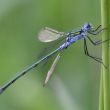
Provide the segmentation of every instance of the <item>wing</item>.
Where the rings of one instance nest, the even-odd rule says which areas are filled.
[[[42,42],[50,42],[56,40],[65,35],[65,33],[63,32],[59,32],[55,30],[48,27],[45,27],[41,29],[38,35],[38,39]]]
[[[61,37],[63,38],[57,39],[59,40],[55,42],[48,46],[49,47],[44,48],[43,52],[42,50],[41,52],[38,56],[38,59],[43,57],[45,54],[56,46],[60,44],[64,39],[65,41],[65,37]]]
[[[43,86],[45,86],[49,80],[53,72],[58,61],[60,57],[60,53],[59,53],[52,64],[48,72]]]

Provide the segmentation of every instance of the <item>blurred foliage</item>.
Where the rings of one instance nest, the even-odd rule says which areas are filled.
[[[79,0],[34,0],[0,0],[0,65],[1,63],[0,70],[0,86],[4,85],[8,81],[18,74],[20,72],[25,69],[38,60],[37,56],[42,49],[51,43],[41,43],[37,38],[37,34],[42,27],[47,26],[60,31],[68,32],[75,29],[79,28],[83,26],[85,22],[91,22],[95,28],[101,24],[100,5],[100,1],[92,0],[87,0],[83,1]],[[64,110],[98,110],[99,90],[100,68],[100,63],[97,62],[84,55],[83,39],[70,46],[67,50],[62,52],[61,57],[48,84],[44,87],[42,86],[47,72],[51,64],[53,59],[43,68],[40,65],[21,78],[16,82],[9,87],[0,97],[0,109],[3,110]],[[87,42],[90,54],[101,58],[101,45],[96,47],[89,42]],[[101,33],[97,36],[91,36],[94,41],[101,39]]]

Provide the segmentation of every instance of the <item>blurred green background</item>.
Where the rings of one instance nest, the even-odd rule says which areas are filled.
[[[19,73],[34,63],[38,60],[37,57],[39,53],[43,50],[43,48],[51,44],[52,43],[44,43],[40,42],[37,38],[38,33],[41,28],[47,26],[60,31],[68,32],[75,29],[79,28],[83,26],[85,22],[91,22],[96,29],[101,23],[100,0],[83,0],[85,1],[77,0],[18,0],[0,0],[0,86],[2,86],[14,77]],[[62,52],[61,57],[56,67],[52,76],[47,85],[43,87],[44,80],[47,72],[51,65],[53,60],[51,60],[43,69],[41,65],[30,71],[16,82],[9,87],[4,93],[0,95],[0,110],[98,110],[99,90],[100,72],[100,68],[101,64],[95,61],[88,57],[84,55],[83,39],[72,45],[66,50]],[[87,40],[89,51],[90,54],[101,58],[101,45],[96,47]],[[98,36],[94,36],[90,35],[94,41],[101,39],[101,32]]]

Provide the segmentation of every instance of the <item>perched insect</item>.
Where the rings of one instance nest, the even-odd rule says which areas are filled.
[[[84,40],[84,49],[85,55],[86,55],[95,60],[101,63],[105,66],[103,63],[101,58],[98,58],[93,56],[89,54],[87,47],[86,41],[86,37],[90,40],[93,45],[98,45],[109,40],[110,40],[110,39],[104,41],[100,40],[96,42],[92,41],[92,39],[87,35],[88,33],[94,35],[96,35],[106,28],[102,29],[98,31],[98,30],[101,26],[101,25],[95,30],[93,30],[93,28],[91,24],[89,23],[85,23],[83,27],[77,30],[74,30],[68,33],[60,32],[57,31],[50,28],[46,27],[42,29],[41,30],[38,35],[39,40],[42,42],[49,42],[53,41],[57,39],[59,39],[56,43],[51,45],[51,47],[46,48],[44,52],[40,54],[41,57],[43,53],[44,55],[47,50],[52,48],[56,46],[56,44],[60,43],[61,41],[65,40],[63,44],[61,45],[55,50],[49,54],[44,57],[43,58],[32,65],[25,70],[20,73],[20,74],[10,81],[5,85],[4,86],[0,88],[0,94],[6,89],[19,78],[25,74],[29,71],[34,68],[40,64],[44,61],[49,59],[50,58],[56,53],[58,53],[58,54],[51,67],[47,74],[44,84],[45,87],[45,85],[48,81],[58,61],[60,57],[60,54],[62,50],[67,49],[70,45],[83,38]]]

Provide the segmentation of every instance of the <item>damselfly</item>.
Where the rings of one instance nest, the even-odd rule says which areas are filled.
[[[110,39],[104,41],[100,40],[96,42],[95,42],[87,35],[89,34],[96,35],[106,28],[102,29],[98,31],[98,30],[101,26],[102,25],[98,26],[98,28],[94,30],[93,29],[93,28],[91,24],[89,23],[85,23],[83,27],[77,30],[74,30],[68,33],[60,32],[57,31],[50,28],[46,27],[42,29],[41,30],[38,35],[39,40],[43,42],[49,42],[53,41],[57,39],[58,39],[60,40],[56,42],[58,43],[52,44],[50,48],[46,48],[45,51],[54,47],[60,42],[64,40],[64,43],[55,50],[49,54],[44,57],[40,60],[35,63],[25,70],[23,71],[5,85],[4,86],[0,88],[0,94],[5,90],[13,83],[19,78],[35,67],[42,63],[43,61],[47,60],[52,57],[55,53],[59,53],[56,58],[47,74],[44,84],[44,85],[48,82],[49,78],[51,75],[59,58],[60,58],[60,54],[62,50],[67,49],[70,45],[74,43],[78,40],[83,38],[84,40],[84,49],[85,55],[86,55],[95,60],[101,63],[105,66],[103,63],[101,58],[99,58],[92,56],[89,54],[86,42],[86,37],[88,38],[93,45],[98,45],[109,40],[110,40]],[[41,55],[45,53],[44,51]]]

